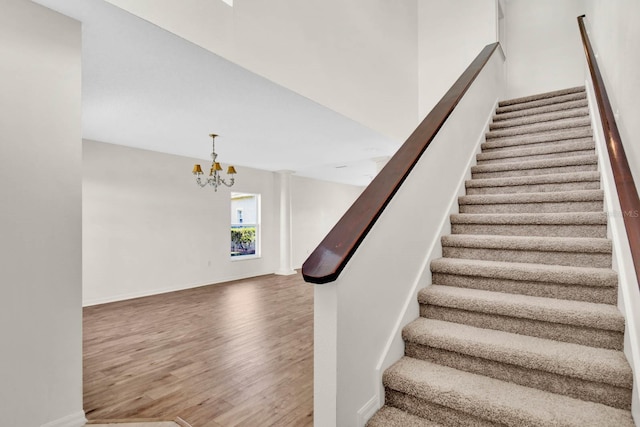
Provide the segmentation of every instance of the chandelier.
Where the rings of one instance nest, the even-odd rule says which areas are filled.
[[[213,134],[208,135],[212,138],[212,164],[210,170],[209,176],[206,178],[203,177],[204,174],[200,165],[201,164],[195,164],[192,172],[196,177],[197,184],[201,187],[205,187],[207,184],[213,186],[216,192],[218,187],[223,184],[228,187],[231,187],[234,183],[234,176],[236,173],[234,166],[228,166],[227,173],[230,177],[228,184],[221,176],[222,167],[219,162],[216,161],[217,157],[215,150],[215,138],[219,135]]]

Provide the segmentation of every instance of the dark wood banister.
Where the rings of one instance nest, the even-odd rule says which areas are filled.
[[[358,198],[304,263],[302,269],[305,281],[318,284],[335,281],[368,233],[445,122],[497,48],[500,43],[493,43],[484,48],[438,103]]]
[[[594,88],[596,98],[604,132],[605,140],[616,186],[629,243],[637,280],[640,287],[640,200],[636,186],[634,182],[613,112],[605,86],[584,22],[585,14],[577,18],[584,49]]]

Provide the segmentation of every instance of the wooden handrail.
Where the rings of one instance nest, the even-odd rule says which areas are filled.
[[[484,48],[438,103],[358,198],[304,263],[302,269],[305,281],[318,284],[335,281],[392,198],[452,112],[499,45],[499,43],[493,43]]]
[[[605,141],[609,156],[629,243],[637,280],[640,287],[640,201],[618,129],[615,118],[598,64],[584,24],[585,14],[577,18],[587,61],[593,84],[604,133]]]

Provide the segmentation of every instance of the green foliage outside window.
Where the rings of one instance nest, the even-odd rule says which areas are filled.
[[[255,254],[256,226],[231,226],[231,255],[234,256]]]

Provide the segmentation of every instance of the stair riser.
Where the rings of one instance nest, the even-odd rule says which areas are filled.
[[[550,213],[573,212],[603,212],[603,201],[594,201],[592,202],[587,202],[533,203],[501,204],[476,204],[460,205],[459,209],[461,213],[476,213],[480,214],[501,213]]]
[[[470,426],[477,427],[504,427],[504,424],[491,422],[463,412],[437,404],[433,402],[394,390],[387,387],[385,390],[385,398],[386,404],[403,410],[413,415],[418,416],[442,425],[453,427],[466,427]]]
[[[557,252],[543,251],[476,248],[452,247],[443,246],[443,257],[466,259],[475,259],[479,260],[544,264],[549,265],[559,265],[581,267],[611,268],[611,254],[591,253]]]
[[[600,189],[600,181],[579,181],[577,182],[555,183],[506,186],[484,187],[467,187],[466,192],[467,195],[487,194],[509,194],[522,193],[545,192],[557,192],[583,190],[591,190]]]
[[[580,165],[562,166],[542,168],[532,169],[519,169],[499,171],[476,172],[472,172],[472,178],[475,179],[500,178],[524,176],[537,176],[541,175],[565,173],[589,171],[597,171],[597,164],[586,164],[584,165]]]
[[[492,159],[487,159],[485,160],[481,159],[477,160],[477,165],[482,165],[508,163],[520,162],[538,160],[555,159],[563,157],[571,157],[587,155],[595,155],[595,149],[585,149],[587,150],[569,151],[563,152],[542,154],[522,156],[523,157],[512,157]]]
[[[423,418],[413,415],[389,405],[385,405],[372,417],[366,422],[365,427],[389,427],[393,426],[412,427],[443,427],[437,424]]]
[[[487,141],[502,138],[510,138],[515,136],[522,137],[527,136],[560,132],[567,131],[578,131],[582,128],[590,125],[588,118],[586,119],[570,119],[571,123],[566,123],[563,121],[551,122],[545,123],[545,126],[533,125],[528,125],[486,132],[485,136]]]
[[[585,137],[583,138],[555,141],[544,141],[528,144],[507,146],[503,147],[487,148],[477,155],[478,160],[505,157],[524,157],[528,155],[555,153],[591,149],[595,149],[595,143],[591,137]]]
[[[512,225],[490,224],[452,224],[452,234],[494,235],[521,236],[538,236],[561,237],[583,237],[606,238],[607,229],[605,225],[569,225],[565,224],[557,225]]]
[[[600,403],[621,409],[630,410],[631,406],[631,390],[606,384],[556,374],[486,359],[443,349],[407,342],[405,346],[405,355],[418,359],[425,360],[468,372],[479,374],[529,387],[564,395],[592,402]]]
[[[481,144],[482,153],[492,153],[500,151],[531,149],[539,149],[555,147],[559,144],[572,143],[593,143],[593,138],[590,129],[586,129],[564,135],[549,136],[539,135],[536,137],[519,137],[490,140]]]
[[[531,319],[517,318],[500,315],[462,310],[454,308],[437,306],[429,304],[420,304],[420,312],[422,317],[435,319],[464,324],[476,327],[491,329],[537,337],[596,347],[618,350],[623,350],[623,333],[614,331],[540,321]]]
[[[522,156],[531,150],[546,150],[551,151],[556,150],[559,144],[566,145],[578,143],[583,144],[588,144],[592,147],[593,141],[591,137],[587,137],[585,138],[574,139],[546,142],[524,143],[520,141],[513,141],[512,145],[492,147],[486,147],[482,148],[482,154],[489,155],[487,154],[506,156],[506,155],[513,156]]]
[[[494,119],[493,123],[491,123],[489,128],[491,131],[500,129],[504,129],[517,126],[527,125],[541,123],[549,123],[558,120],[570,118],[576,118],[588,116],[588,110],[581,108],[569,109],[561,111],[551,112],[546,112],[539,114],[533,114],[516,118],[498,120]]]
[[[502,158],[529,157],[535,155],[549,154],[588,150],[595,150],[595,142],[585,137],[584,139],[575,141],[557,141],[552,143],[546,142],[542,142],[534,144],[504,147],[485,150],[475,156],[478,161]]]
[[[549,112],[563,111],[578,108],[588,107],[588,102],[585,98],[580,100],[558,103],[541,107],[513,111],[496,114],[494,118],[494,122],[512,119],[515,118],[541,114]]]
[[[578,92],[578,93],[546,98],[533,101],[518,103],[507,105],[501,105],[497,108],[496,113],[499,114],[508,112],[525,110],[533,108],[573,101],[584,100],[586,96],[584,92]]]
[[[535,296],[607,304],[617,304],[617,288],[568,285],[534,281],[502,279],[474,276],[468,276],[433,272],[432,277],[432,282],[439,285],[451,286],[490,291]]]

